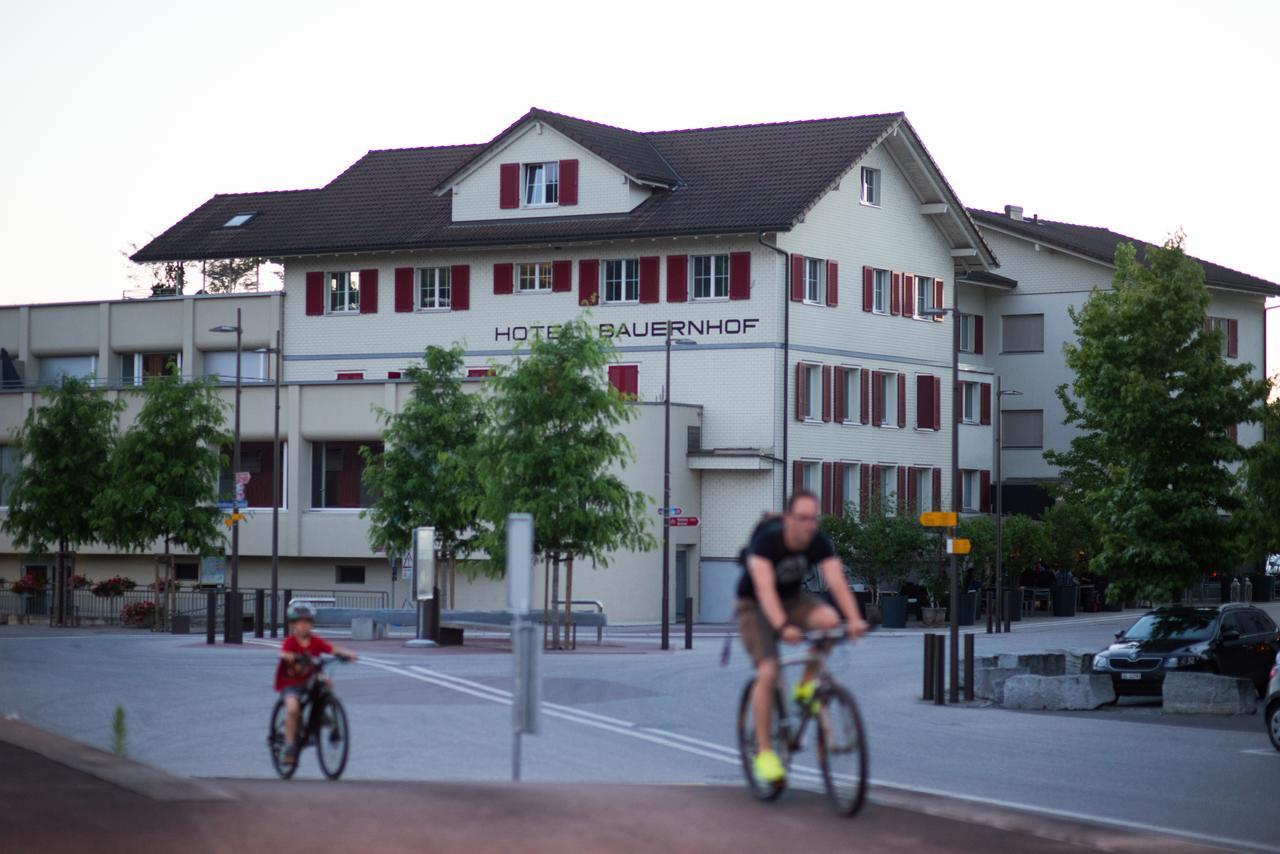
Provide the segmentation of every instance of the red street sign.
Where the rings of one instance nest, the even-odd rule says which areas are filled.
[[[677,517],[670,517],[670,525],[675,527],[694,526],[699,526],[699,517],[693,516],[679,516]]]

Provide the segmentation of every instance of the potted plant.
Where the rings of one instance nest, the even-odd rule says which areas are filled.
[[[136,588],[136,583],[130,579],[122,576],[117,576],[97,582],[92,588],[92,592],[95,596],[104,597],[120,597],[125,592]]]
[[[72,583],[73,589],[78,590],[88,588],[91,582],[88,577],[82,574],[76,574],[73,576]]]
[[[885,588],[897,589],[906,576],[911,565],[918,560],[926,543],[926,534],[913,517],[897,513],[897,503],[891,497],[886,499],[873,499],[856,528],[853,546],[856,568],[874,589],[879,607],[882,625],[886,628],[905,628],[908,606],[906,596],[888,593]]]
[[[14,593],[31,595],[45,592],[45,585],[34,573],[28,573],[23,576],[14,582],[11,589]]]
[[[149,600],[144,600],[127,604],[121,611],[121,618],[124,625],[132,627],[142,627],[151,625],[154,621],[156,610],[155,603]]]
[[[947,608],[942,605],[949,593],[950,578],[947,569],[944,565],[930,563],[926,565],[922,580],[929,599],[929,606],[921,609],[922,621],[926,627],[936,627],[944,625],[947,620]]]

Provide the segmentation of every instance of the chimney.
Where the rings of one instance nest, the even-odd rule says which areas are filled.
[[[1019,221],[1023,220],[1023,206],[1007,205],[1003,208],[1007,217],[1013,220]]]

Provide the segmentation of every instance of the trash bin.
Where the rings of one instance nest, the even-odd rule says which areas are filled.
[[[1074,583],[1066,585],[1057,585],[1051,588],[1051,593],[1053,612],[1054,617],[1070,617],[1076,615],[1076,601],[1077,587]]]
[[[1258,603],[1268,603],[1274,601],[1275,597],[1275,578],[1262,574],[1256,574],[1252,577],[1253,587],[1252,592],[1253,602]]]
[[[1022,615],[1023,593],[1021,588],[1013,588],[1004,590],[1005,602],[1005,614],[1007,619],[1014,622],[1022,620]]]
[[[908,604],[907,597],[895,594],[882,594],[880,599],[881,617],[881,624],[883,628],[905,628],[906,624]]]
[[[959,625],[964,626],[971,626],[975,624],[977,607],[978,595],[976,591],[967,591],[960,594]]]
[[[190,634],[191,628],[191,617],[188,615],[174,614],[171,619],[171,634]]]

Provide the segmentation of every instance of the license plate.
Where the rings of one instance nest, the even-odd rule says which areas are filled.
[[[1137,673],[1122,673],[1120,675],[1122,680],[1128,680],[1137,681],[1141,679],[1141,674]]]

